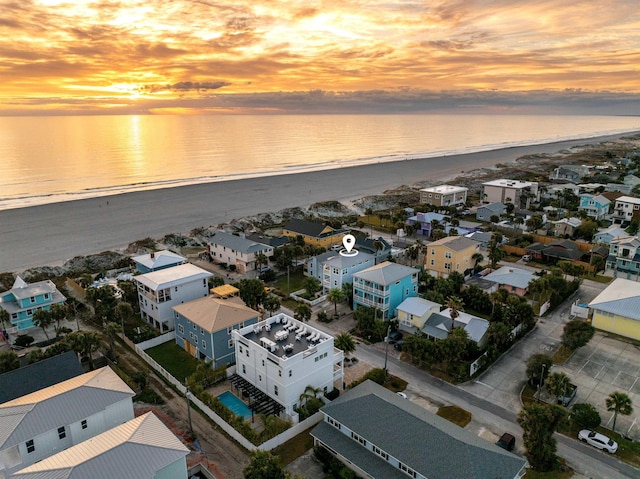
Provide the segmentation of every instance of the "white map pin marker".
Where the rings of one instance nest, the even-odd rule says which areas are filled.
[[[351,253],[351,251],[355,245],[356,238],[352,235],[348,234],[343,237],[342,241],[343,245],[346,250],[347,254]]]

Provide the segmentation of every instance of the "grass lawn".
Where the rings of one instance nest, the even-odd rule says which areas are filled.
[[[310,432],[313,427],[308,429],[281,445],[275,448],[272,452],[280,458],[282,465],[286,466],[305,453],[305,452],[313,447],[313,439]]]
[[[528,468],[524,478],[527,479],[568,479],[573,477],[574,473],[572,470],[562,471],[538,472]]]
[[[606,276],[600,275],[596,275],[595,277],[591,275],[586,275],[582,277],[586,279],[587,279],[601,283],[606,284],[610,283],[613,279],[613,277]]]
[[[564,364],[564,363],[569,357],[573,352],[573,350],[563,345],[561,345],[559,349],[553,354],[552,359],[555,365],[556,364]]]
[[[303,289],[303,285],[305,278],[303,270],[301,269],[296,269],[290,272],[289,279],[289,290],[287,290],[288,281],[286,274],[277,277],[273,286],[281,291],[290,293],[298,290]]]
[[[197,360],[180,347],[172,340],[144,351],[151,356],[156,361],[179,381],[182,382],[189,376],[194,373],[198,364]]]
[[[454,405],[450,406],[443,406],[438,409],[437,415],[461,427],[464,427],[471,421],[472,415],[471,413],[457,406]]]

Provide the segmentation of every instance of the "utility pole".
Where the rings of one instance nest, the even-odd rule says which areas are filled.
[[[190,408],[190,394],[191,394],[188,389],[188,385],[187,378],[185,378],[186,397],[187,403],[188,420],[189,424],[189,429],[191,437],[193,438],[194,436],[192,425],[191,413]]]

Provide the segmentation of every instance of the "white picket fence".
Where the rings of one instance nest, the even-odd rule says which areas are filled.
[[[290,294],[290,297],[294,299],[295,301],[304,303],[311,306],[314,306],[323,302],[326,301],[327,295],[322,295],[314,300],[311,301],[304,298],[301,295],[307,292],[303,289],[294,292]]]

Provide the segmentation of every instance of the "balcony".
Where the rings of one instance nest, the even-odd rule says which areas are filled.
[[[380,296],[384,297],[389,296],[389,290],[385,290],[378,288],[380,287],[367,286],[358,283],[354,285],[354,286],[356,290],[360,290],[360,291],[373,293],[379,296]]]

